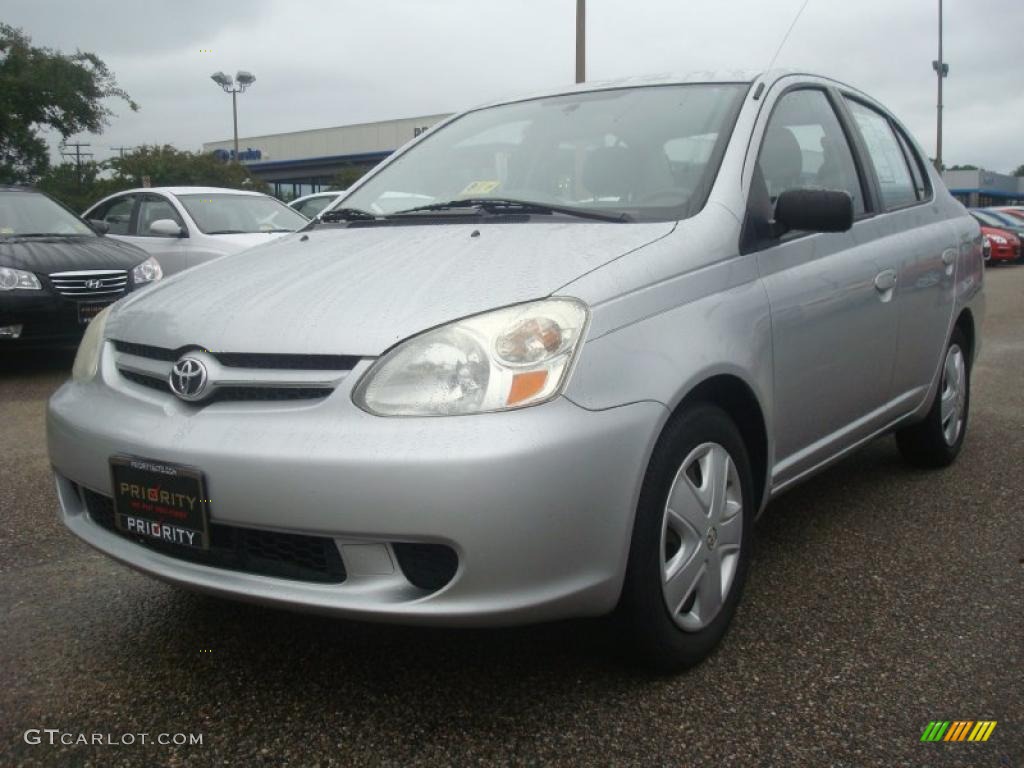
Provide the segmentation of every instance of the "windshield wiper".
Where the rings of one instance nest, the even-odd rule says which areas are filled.
[[[226,229],[222,230],[216,230],[205,232],[205,234],[210,235],[237,234],[245,234],[250,233],[244,230],[232,229]]]
[[[462,208],[475,208],[493,214],[519,213],[524,214],[561,214],[581,218],[619,223],[631,221],[632,217],[625,212],[609,213],[582,208],[503,198],[469,198],[420,206],[396,212],[391,216],[401,216],[426,212],[441,211]]]
[[[334,209],[324,212],[318,217],[314,217],[311,221],[314,223],[320,221],[328,223],[343,221],[366,221],[379,219],[377,215],[361,209],[344,207],[342,208]]]

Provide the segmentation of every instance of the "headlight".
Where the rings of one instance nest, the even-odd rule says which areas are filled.
[[[105,325],[111,308],[107,307],[97,314],[88,325],[75,357],[72,372],[73,379],[78,382],[84,383],[93,379],[97,373],[99,357],[103,342]]]
[[[359,407],[378,416],[418,416],[457,415],[507,410],[545,402],[561,392],[582,338],[588,317],[585,305],[576,299],[558,298],[517,305],[477,315],[426,332],[400,343],[374,364],[357,386],[353,399]]]
[[[1006,238],[998,235],[990,235],[986,237],[988,237],[991,242],[1001,245],[1005,245],[1009,242]]]
[[[155,257],[150,257],[134,267],[132,272],[133,284],[137,286],[150,282],[156,281],[162,278],[162,269],[159,263]]]
[[[39,280],[34,273],[6,267],[0,267],[0,290],[13,290],[17,289],[32,290],[41,290],[41,285]]]

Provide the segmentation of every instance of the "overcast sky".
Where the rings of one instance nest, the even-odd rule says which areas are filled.
[[[137,114],[116,100],[110,104],[117,113],[102,136],[78,138],[92,143],[97,160],[109,157],[113,146],[169,143],[188,150],[231,135],[230,98],[208,79],[213,71],[252,70],[258,82],[239,99],[240,136],[255,135],[452,111],[506,95],[566,84],[573,80],[575,0],[293,0],[133,0],[0,0],[0,20],[23,28],[39,45],[98,53],[141,107]],[[588,0],[588,80],[700,69],[764,69],[804,0]],[[811,0],[775,64],[830,75],[865,90],[891,108],[909,127],[930,155],[935,149],[935,77],[930,65],[937,47],[937,0]],[[1024,34],[1024,0],[945,0],[945,57],[951,68],[945,87],[944,157],[947,164],[970,163],[1006,173],[1024,162],[1024,68],[1020,64]]]

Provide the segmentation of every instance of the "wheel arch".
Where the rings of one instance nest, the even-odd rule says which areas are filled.
[[[966,306],[958,316],[953,329],[960,329],[963,333],[967,340],[968,346],[968,353],[967,357],[972,367],[975,360],[976,344],[976,331],[974,318],[970,308]]]
[[[717,406],[727,413],[737,426],[748,452],[752,471],[756,504],[755,509],[760,511],[767,496],[770,448],[765,414],[760,401],[751,386],[737,375],[730,373],[717,373],[704,379],[690,389],[671,410],[671,415],[663,427],[663,431],[674,418],[686,408],[698,403],[703,403]]]

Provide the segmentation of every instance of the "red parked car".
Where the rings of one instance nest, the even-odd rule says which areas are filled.
[[[1013,263],[1021,258],[1021,240],[1013,234],[1007,231],[993,227],[981,225],[982,238],[989,243],[991,256],[988,261],[992,264],[999,263]]]

